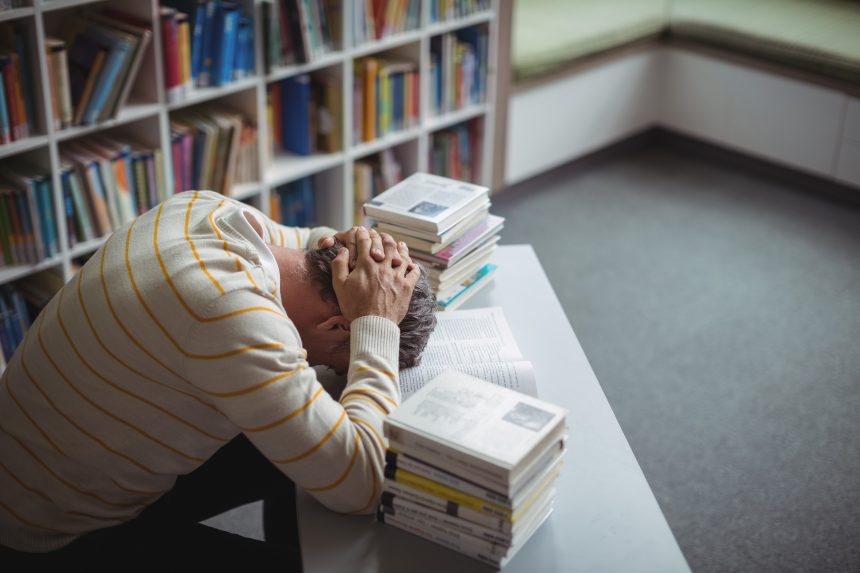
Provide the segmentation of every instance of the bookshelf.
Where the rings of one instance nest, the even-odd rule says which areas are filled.
[[[159,15],[160,0],[142,0],[134,3],[121,0],[32,0],[23,8],[0,12],[0,23],[17,24],[30,32],[36,119],[30,137],[0,145],[0,166],[22,159],[50,174],[60,253],[35,264],[0,267],[0,286],[46,268],[59,268],[65,281],[71,279],[73,260],[93,253],[107,237],[68,245],[64,215],[64,200],[60,176],[61,153],[69,146],[95,136],[129,137],[159,148],[165,160],[163,169],[168,194],[173,194],[173,166],[171,160],[171,122],[177,114],[200,105],[225,105],[256,123],[260,181],[234,184],[229,195],[252,204],[270,215],[270,196],[277,188],[304,177],[315,178],[317,223],[343,229],[356,223],[353,182],[353,164],[390,148],[401,163],[403,177],[417,170],[428,170],[433,133],[464,122],[479,122],[483,141],[475,182],[490,185],[495,96],[496,16],[501,0],[474,2],[488,6],[471,14],[434,22],[430,10],[437,0],[419,0],[418,27],[359,44],[354,41],[356,6],[351,0],[330,1],[341,12],[339,36],[333,50],[296,65],[276,66],[266,72],[263,21],[264,6],[272,0],[242,0],[238,3],[253,19],[254,75],[221,86],[190,89],[179,98],[168,98]],[[127,101],[115,118],[97,124],[57,128],[51,120],[52,108],[47,57],[44,48],[46,37],[60,33],[65,17],[82,9],[97,9],[103,7],[122,11],[151,24],[153,34]],[[271,152],[266,93],[272,84],[304,74],[335,74],[342,90],[337,118],[341,124],[341,150],[302,156]],[[402,130],[390,132],[372,141],[353,141],[353,88],[357,61],[369,57],[408,59],[416,65],[419,79],[418,122]],[[432,38],[478,26],[487,33],[486,91],[483,101],[434,116],[429,105]]]

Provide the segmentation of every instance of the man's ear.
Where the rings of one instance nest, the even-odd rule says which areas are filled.
[[[339,330],[345,332],[350,332],[350,323],[341,313],[330,317],[317,325],[316,329],[323,331]]]

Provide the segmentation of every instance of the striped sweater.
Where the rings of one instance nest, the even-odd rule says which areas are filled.
[[[396,378],[399,332],[395,323],[380,317],[361,317],[351,323],[351,362],[346,387],[338,403],[324,390],[306,360],[299,334],[281,305],[278,268],[266,243],[300,248],[313,243],[330,230],[285,228],[252,210],[264,229],[260,238],[242,214],[252,208],[209,191],[181,193],[116,231],[40,314],[3,374],[0,392],[0,544],[20,550],[40,552],[62,547],[83,533],[128,521],[172,488],[177,476],[191,472],[242,431],[272,463],[329,508],[342,512],[371,512],[379,492],[384,462],[382,419],[401,400]]]

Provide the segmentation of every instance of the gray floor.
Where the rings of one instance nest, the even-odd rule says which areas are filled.
[[[812,194],[805,183],[793,183],[749,171],[729,161],[652,143],[580,165],[563,168],[494,196],[494,211],[508,218],[502,242],[533,244],[693,571],[860,571],[860,208]]]

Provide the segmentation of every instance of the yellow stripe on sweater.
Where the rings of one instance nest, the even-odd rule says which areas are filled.
[[[305,458],[313,453],[323,446],[335,433],[340,425],[346,417],[346,411],[344,410],[338,420],[323,438],[315,445],[300,455],[294,457],[281,460],[272,460],[273,463],[282,464],[286,464],[295,462]]]
[[[240,428],[244,432],[262,432],[271,429],[288,421],[307,409],[321,394],[324,388],[321,386],[312,397],[301,406],[289,414],[268,424],[262,426],[247,428]]]
[[[359,452],[360,440],[358,433],[356,433],[354,448],[354,450],[349,463],[346,469],[338,479],[328,485],[316,487],[305,487],[304,490],[312,492],[318,492],[330,490],[335,488],[345,481],[355,464]]]

